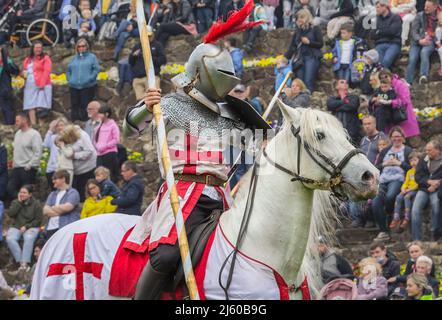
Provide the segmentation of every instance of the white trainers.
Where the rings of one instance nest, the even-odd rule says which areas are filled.
[[[421,76],[419,80],[419,83],[420,85],[428,83],[428,80],[426,76]]]
[[[380,232],[374,240],[377,241],[387,241],[391,239],[390,235],[388,233],[384,232]]]
[[[21,264],[18,270],[19,271],[29,272],[30,270],[30,268],[28,264],[24,263],[25,264]]]

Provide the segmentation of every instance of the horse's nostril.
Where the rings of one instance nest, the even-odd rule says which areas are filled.
[[[362,180],[364,181],[368,181],[374,178],[374,175],[369,171],[365,171],[362,176]]]

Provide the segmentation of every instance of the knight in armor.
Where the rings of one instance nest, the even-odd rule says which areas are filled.
[[[126,115],[124,127],[125,131],[131,133],[140,133],[153,121],[152,107],[160,102],[166,130],[172,169],[174,174],[187,234],[190,239],[196,227],[206,220],[214,210],[228,210],[229,196],[224,187],[230,168],[229,163],[224,160],[224,141],[231,139],[225,136],[236,130],[251,129],[252,133],[259,129],[266,130],[270,127],[248,102],[227,95],[241,80],[235,75],[233,61],[228,51],[212,44],[226,35],[258,24],[260,22],[244,23],[244,10],[250,13],[253,8],[253,0],[248,0],[244,8],[230,16],[229,21],[216,23],[209,31],[202,44],[198,45],[192,53],[183,73],[171,79],[178,91],[162,97],[160,89],[148,89],[145,99],[129,109]],[[135,299],[158,299],[163,291],[174,289],[170,287],[180,261],[180,255],[173,215],[167,193],[167,184],[162,184],[157,197],[144,213],[142,218],[149,222],[150,226],[144,234],[148,234],[150,240],[139,244],[138,250],[149,250],[149,259],[136,286]],[[238,19],[238,13],[242,13],[242,17]],[[159,160],[162,174],[163,169]]]

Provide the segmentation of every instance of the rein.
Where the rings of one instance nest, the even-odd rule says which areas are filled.
[[[364,152],[356,148],[347,153],[337,166],[328,158],[318,150],[310,148],[309,144],[302,143],[300,135],[300,128],[295,128],[292,123],[291,128],[292,133],[296,138],[298,143],[297,166],[298,173],[292,171],[271,160],[263,148],[262,153],[268,162],[277,169],[284,172],[293,177],[290,181],[299,181],[303,184],[310,184],[321,187],[329,187],[337,198],[342,200],[346,200],[345,196],[340,194],[336,189],[339,185],[345,182],[342,173],[342,171],[354,155]],[[218,280],[219,285],[224,291],[226,300],[229,300],[228,290],[231,284],[237,255],[247,229],[250,219],[254,202],[255,195],[258,176],[259,162],[259,157],[254,164],[245,209],[234,250],[229,254],[223,263],[220,270]],[[313,161],[317,164],[330,175],[329,181],[320,181],[300,176],[301,146],[304,146],[304,149]],[[233,255],[226,284],[225,287],[222,283],[222,273],[232,255]],[[324,165],[313,155],[312,151],[328,165],[331,167],[331,170]]]

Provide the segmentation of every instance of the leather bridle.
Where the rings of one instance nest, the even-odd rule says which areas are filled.
[[[329,187],[333,194],[340,200],[347,200],[346,196],[339,193],[337,189],[338,186],[345,182],[342,173],[342,171],[351,159],[358,154],[364,154],[364,152],[360,149],[355,148],[346,154],[342,160],[336,165],[327,157],[318,150],[312,148],[307,144],[302,142],[299,134],[300,132],[300,128],[295,128],[292,123],[291,128],[292,133],[297,139],[298,143],[297,166],[297,173],[286,168],[271,160],[265,150],[263,148],[263,155],[271,165],[293,177],[290,181],[299,181],[304,184],[309,184],[317,186],[321,188],[325,188]],[[303,146],[305,150],[312,160],[331,176],[328,181],[320,181],[302,176],[300,172],[301,158],[301,146]],[[325,166],[314,154],[315,154],[330,167]]]

